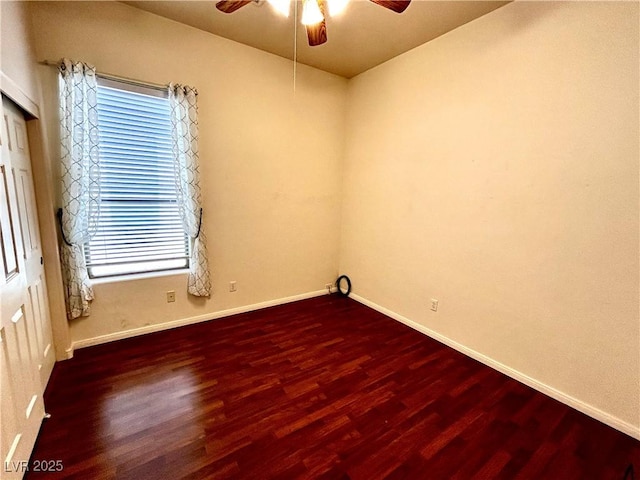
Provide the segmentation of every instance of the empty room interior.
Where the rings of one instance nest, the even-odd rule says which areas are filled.
[[[0,282],[1,478],[136,479],[274,478],[373,479],[523,478],[632,480],[640,477],[640,13],[638,1],[511,1],[352,0],[337,14],[338,0],[210,1],[0,1],[0,87],[2,91],[0,218],[3,269]]]

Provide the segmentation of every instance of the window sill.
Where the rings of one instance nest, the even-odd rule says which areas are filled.
[[[184,275],[189,273],[189,269],[185,267],[185,269],[169,270],[121,275],[116,276],[93,278],[95,279],[90,279],[91,285],[96,285],[119,282],[141,280],[174,275]]]

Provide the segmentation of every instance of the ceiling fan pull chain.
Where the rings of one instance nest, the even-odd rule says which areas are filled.
[[[298,2],[294,0],[294,44],[293,67],[293,91],[295,95],[296,89],[297,67],[297,34],[298,12]]]

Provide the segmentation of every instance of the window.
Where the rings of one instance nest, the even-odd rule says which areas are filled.
[[[190,241],[184,230],[177,202],[172,146],[170,107],[166,94],[159,90],[99,79],[97,107],[98,111],[100,170],[100,204],[98,230],[90,242],[84,246],[88,272],[91,278],[184,268],[188,268]]]

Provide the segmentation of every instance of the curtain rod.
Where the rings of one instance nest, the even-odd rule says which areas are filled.
[[[96,72],[96,76],[103,79],[116,81],[138,86],[142,86],[158,90],[165,92],[167,91],[168,86],[159,84],[141,81],[139,80],[107,73]],[[48,60],[45,60],[38,62],[39,64],[58,68],[61,62],[53,62]]]

